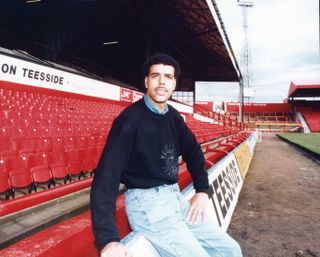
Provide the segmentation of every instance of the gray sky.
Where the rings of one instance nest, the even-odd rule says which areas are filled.
[[[251,63],[253,79],[252,87],[255,93],[254,102],[280,102],[287,97],[289,87],[291,80],[295,83],[320,83],[320,64],[319,41],[319,0],[255,0],[254,5],[249,11],[248,19],[249,25],[249,29],[248,33],[251,56]],[[237,6],[237,0],[216,0],[229,38],[239,64],[240,66],[240,60],[242,41],[242,25],[241,8]],[[216,102],[227,101],[238,101],[239,85],[234,83],[206,83],[196,84],[197,100],[212,100]]]

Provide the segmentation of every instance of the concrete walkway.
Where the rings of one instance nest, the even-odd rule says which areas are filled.
[[[89,209],[89,198],[90,188],[88,188],[53,200],[36,206],[35,207],[11,214],[0,218],[0,250],[26,237],[44,229],[63,220],[67,219],[83,212],[84,211]]]
[[[283,141],[273,134],[263,134],[262,142],[258,143],[242,190],[228,232],[240,243],[245,257],[291,257],[310,257],[320,256],[320,162],[313,159],[297,148]]]

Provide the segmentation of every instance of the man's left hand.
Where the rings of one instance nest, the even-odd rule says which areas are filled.
[[[190,200],[189,199],[190,205],[189,209],[186,215],[186,220],[191,224],[196,224],[199,218],[201,217],[203,223],[205,220],[205,214],[209,198],[207,194],[202,192],[198,192],[200,193],[196,193]]]

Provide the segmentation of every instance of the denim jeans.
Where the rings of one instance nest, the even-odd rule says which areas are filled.
[[[134,231],[140,233],[148,239],[157,250],[162,257],[207,257],[211,256],[238,257],[242,256],[241,250],[239,244],[223,231],[210,217],[206,217],[205,223],[199,221],[194,225],[189,224],[185,219],[186,213],[190,205],[188,201],[184,199],[180,192],[178,185],[167,185],[146,189],[130,189],[125,192],[126,210],[130,225]]]

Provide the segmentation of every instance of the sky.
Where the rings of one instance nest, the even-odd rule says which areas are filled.
[[[319,0],[254,0],[254,6],[248,10],[248,37],[251,60],[252,84],[254,95],[250,102],[269,103],[280,103],[287,98],[289,86],[291,81],[297,84],[305,84],[320,83],[320,63],[319,22]],[[216,0],[221,16],[238,63],[240,65],[241,48],[243,40],[242,31],[242,13],[241,8],[237,6],[237,0]],[[196,82],[196,100],[220,102],[238,101],[239,89],[239,83],[220,83]]]

